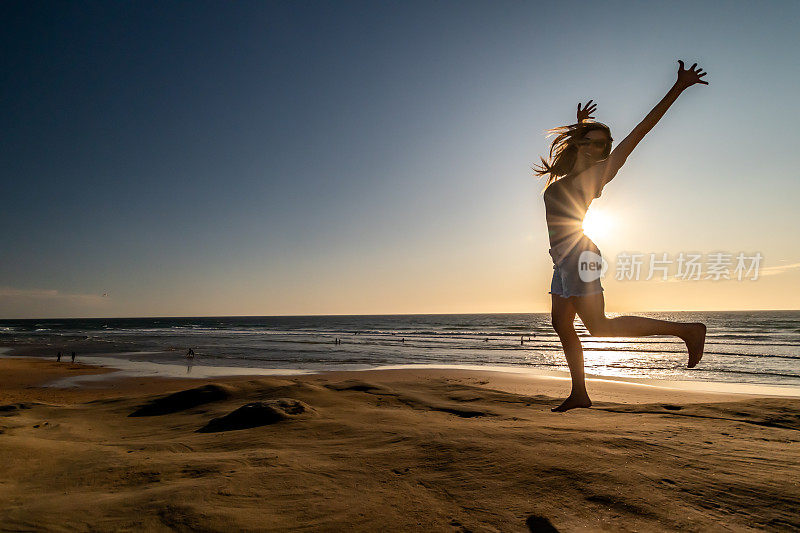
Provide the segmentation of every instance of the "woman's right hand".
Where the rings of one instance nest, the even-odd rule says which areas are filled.
[[[684,68],[684,64],[682,60],[678,60],[679,64],[678,78],[676,83],[682,90],[696,84],[703,84],[708,85],[708,82],[699,79],[708,73],[702,71],[702,68],[695,70],[697,63],[694,63],[691,68],[687,70]]]
[[[577,122],[581,123],[589,119],[593,119],[594,117],[589,115],[595,112],[596,108],[596,104],[590,105],[593,102],[590,99],[586,104],[582,110],[581,107],[581,103],[578,104],[577,113]]]

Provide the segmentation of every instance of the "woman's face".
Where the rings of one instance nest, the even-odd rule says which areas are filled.
[[[608,135],[602,130],[591,130],[583,137],[582,141],[578,141],[578,160],[581,160],[588,164],[593,164],[602,159],[603,159],[609,139]]]

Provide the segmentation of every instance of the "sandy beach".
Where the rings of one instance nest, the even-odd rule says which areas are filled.
[[[612,381],[590,381],[589,388],[596,406],[555,415],[549,411],[567,391],[566,380],[496,372],[433,369],[338,372],[286,377],[234,377],[215,379],[110,378],[71,388],[47,387],[55,378],[110,370],[31,358],[5,358],[0,361],[0,523],[3,530],[117,530],[478,531],[712,531],[787,530],[800,528],[800,399],[680,391]]]

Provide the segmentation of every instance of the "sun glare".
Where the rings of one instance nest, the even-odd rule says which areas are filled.
[[[601,210],[590,208],[587,212],[584,219],[583,228],[584,232],[589,238],[593,240],[597,239],[601,240],[611,235],[614,227],[614,220],[609,214]]]

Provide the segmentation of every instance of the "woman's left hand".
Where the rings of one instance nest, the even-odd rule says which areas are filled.
[[[694,63],[691,68],[687,70],[684,68],[684,64],[682,60],[678,60],[679,64],[678,79],[676,83],[683,89],[687,88],[695,84],[703,84],[708,85],[708,82],[699,79],[708,73],[702,71],[702,68],[695,70],[697,63]]]

